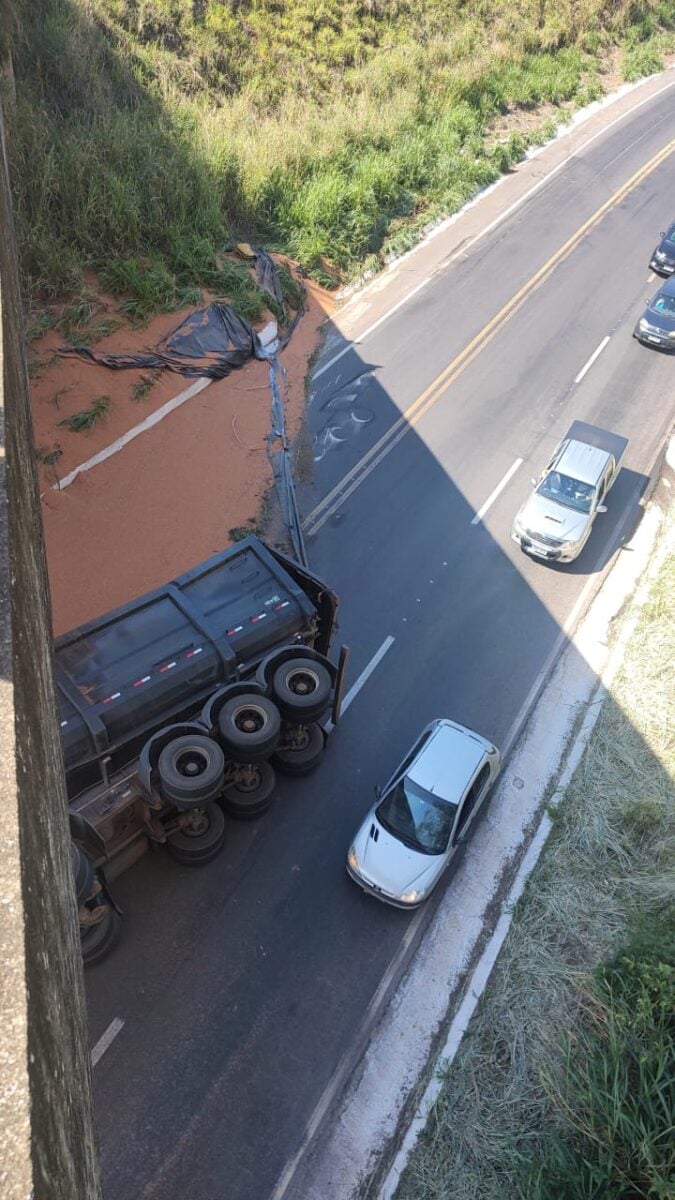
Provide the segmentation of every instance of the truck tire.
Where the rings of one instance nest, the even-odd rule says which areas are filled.
[[[170,854],[176,861],[188,866],[200,866],[209,862],[219,854],[225,844],[226,828],[225,818],[220,806],[210,803],[206,808],[194,810],[189,814],[189,820],[177,830],[167,835],[167,847]]]
[[[246,763],[260,762],[268,758],[278,745],[281,729],[281,717],[276,704],[265,696],[254,693],[245,693],[226,702],[220,712],[218,722],[220,742],[226,754],[235,762]]]
[[[324,736],[320,726],[316,723],[312,723],[302,728],[302,734],[296,740],[296,746],[278,750],[271,760],[276,769],[289,776],[301,776],[309,773],[318,766],[322,758],[325,746]]]
[[[95,883],[95,871],[90,859],[75,843],[71,842],[71,857],[73,873],[75,884],[75,890],[78,908],[91,896]]]
[[[272,682],[272,690],[274,698],[284,719],[294,723],[315,721],[323,715],[331,703],[332,683],[329,672],[323,664],[310,659],[292,657],[275,670]]]
[[[117,944],[121,931],[121,919],[119,914],[109,905],[101,921],[85,930],[81,930],[81,950],[84,966],[92,966],[101,962],[110,954]],[[101,904],[105,905],[105,900],[101,899]]]
[[[223,753],[219,745],[206,735],[188,734],[173,739],[161,751],[158,762],[158,769],[160,789],[165,799],[183,811],[199,807],[215,799],[221,794],[224,782],[225,764]]]
[[[274,769],[268,762],[261,762],[251,766],[248,781],[245,775],[236,782],[227,786],[224,792],[222,804],[226,812],[240,820],[255,819],[267,811],[273,802],[276,780]]]

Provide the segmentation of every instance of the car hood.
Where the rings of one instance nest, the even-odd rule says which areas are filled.
[[[419,886],[430,887],[442,869],[446,855],[432,856],[415,851],[393,836],[380,824],[373,810],[361,827],[353,843],[361,870],[366,880],[394,897]]]
[[[668,260],[675,261],[675,246],[672,241],[668,240],[670,235],[666,235],[659,243],[655,249],[654,254],[658,252],[665,255]]]
[[[675,331],[675,315],[670,315],[657,311],[648,306],[643,313],[643,318],[655,329],[668,333]]]
[[[566,506],[534,493],[521,508],[516,519],[517,523],[534,535],[540,534],[567,542],[577,541],[584,535],[592,515],[579,512]]]

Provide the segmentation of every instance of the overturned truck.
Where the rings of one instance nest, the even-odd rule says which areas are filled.
[[[337,597],[315,575],[253,535],[164,586],[56,640],[56,679],[70,812],[73,863],[84,963],[102,961],[118,940],[121,916],[108,885],[150,846],[164,846],[177,861],[194,867],[213,860],[227,840],[226,816],[244,819],[260,817],[273,801],[277,771],[299,777],[319,765],[330,727],[337,721],[346,651],[337,667],[327,658],[336,621]]]

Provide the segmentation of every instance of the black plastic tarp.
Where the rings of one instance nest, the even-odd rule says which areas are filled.
[[[253,357],[266,357],[260,346],[257,335],[250,325],[229,306],[221,302],[215,302],[192,313],[151,352],[107,354],[87,347],[65,347],[60,350],[61,355],[76,355],[101,365],[116,369],[145,367],[150,368],[167,368],[188,377],[206,376],[216,379],[225,377],[232,369],[240,366]]]

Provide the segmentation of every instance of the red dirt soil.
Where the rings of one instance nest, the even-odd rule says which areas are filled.
[[[40,466],[40,484],[55,637],[165,582],[230,544],[229,531],[254,519],[273,480],[264,442],[270,428],[270,395],[267,364],[255,360],[208,387],[101,464],[80,475],[63,492],[52,488],[55,481],[114,441],[193,382],[167,370],[156,379],[146,399],[134,401],[133,388],[148,371],[113,370],[68,357],[48,367],[32,388],[36,447],[43,456],[57,446],[63,451],[54,466]],[[309,282],[305,312],[280,358],[286,377],[286,413],[288,437],[295,438],[301,426],[305,400],[304,382],[309,358],[319,342],[321,324],[335,308],[331,295]],[[96,344],[96,349],[110,352],[138,350],[155,346],[163,335],[178,325],[185,314],[174,313],[155,319],[142,331],[125,328]],[[66,416],[87,407],[102,394],[110,398],[109,412],[90,432],[72,432],[57,425]],[[63,342],[63,337],[51,332],[33,346],[45,362]]]

